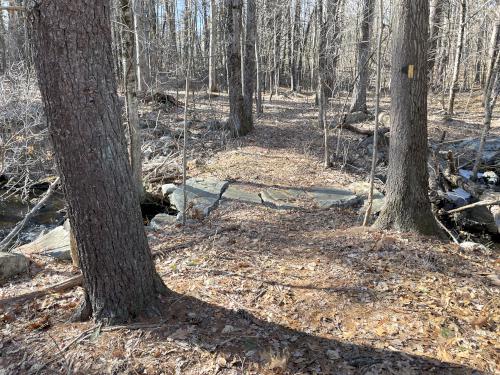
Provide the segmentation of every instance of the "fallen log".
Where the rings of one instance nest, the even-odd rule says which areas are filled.
[[[460,187],[469,193],[477,199],[479,199],[482,193],[484,192],[485,188],[480,186],[477,184],[459,175],[454,174],[450,172],[449,168],[443,173],[443,177],[450,183],[455,186]]]
[[[454,209],[445,212],[448,214],[451,214],[467,210],[476,207],[489,206],[500,205],[500,199],[496,200],[484,201],[482,201],[477,202],[464,206]]]
[[[343,126],[343,128],[356,133],[359,134],[367,136],[373,136],[374,134],[374,130],[366,128],[357,127],[353,125],[345,123]],[[390,131],[390,129],[388,128],[380,128],[378,132],[379,135],[384,135]]]

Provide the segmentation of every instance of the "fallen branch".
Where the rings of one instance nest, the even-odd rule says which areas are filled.
[[[477,199],[480,197],[484,190],[485,189],[471,181],[461,176],[451,173],[450,173],[449,169],[443,173],[443,177],[450,183],[455,186],[457,186],[463,189],[469,193]]]
[[[75,287],[83,285],[83,275],[80,274],[76,276],[59,283],[37,291],[24,294],[21,295],[0,300],[0,307],[14,303],[18,303],[40,298],[52,293],[60,293],[65,292]],[[239,230],[241,226],[234,224],[218,228],[213,232],[184,243],[172,246],[168,248],[158,251],[152,253],[153,256],[159,256],[164,255],[168,252],[183,249],[192,246],[200,241],[225,232]]]
[[[0,300],[0,307],[14,303],[19,303],[24,302],[28,300],[37,299],[53,293],[62,293],[74,288],[83,284],[83,276],[80,274],[76,276],[59,283],[40,290]]]
[[[55,181],[51,183],[45,195],[26,215],[14,228],[0,243],[0,252],[5,251],[8,247],[13,241],[23,228],[26,224],[44,205],[54,192],[56,187],[61,179],[58,176]]]
[[[496,199],[498,200],[482,201],[476,202],[471,204],[454,209],[450,210],[445,213],[450,214],[451,214],[467,210],[476,207],[500,205],[500,199]]]
[[[361,135],[372,136],[374,135],[374,130],[370,129],[357,127],[353,125],[347,123],[343,123],[343,128]],[[381,128],[378,130],[378,134],[382,136],[389,132],[391,130],[388,128]]]

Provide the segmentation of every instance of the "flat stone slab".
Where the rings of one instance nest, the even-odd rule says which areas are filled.
[[[14,253],[0,252],[0,281],[5,281],[14,276],[27,270],[30,262],[23,254]]]
[[[360,210],[361,214],[365,212],[368,206],[368,202],[367,200],[369,192],[370,186],[369,182],[355,182],[346,187],[351,190],[365,201],[363,205]],[[383,193],[378,190],[374,188],[373,195],[373,201],[371,213],[376,214],[380,212],[384,204],[385,197]]]
[[[334,207],[339,207],[352,206],[357,204],[360,202],[360,198],[355,194],[351,191],[337,188],[323,187],[314,187],[307,190],[307,195],[311,197],[314,202],[318,207],[322,209],[326,209]]]
[[[191,211],[191,216],[199,216],[206,217],[217,205],[224,191],[227,187],[229,183],[226,181],[222,181],[212,178],[191,178],[186,181],[186,189],[187,195],[186,200],[187,206]],[[179,186],[169,197],[171,204],[180,212],[184,212],[183,199],[184,199],[183,186]]]
[[[162,213],[157,215],[151,220],[151,221],[149,225],[152,229],[157,230],[163,229],[163,228],[167,226],[174,225],[177,223],[177,217],[172,215],[164,214],[166,213]]]
[[[26,254],[39,253],[43,255],[50,256],[59,260],[71,260],[70,251],[70,240],[69,233],[63,226],[59,226],[32,242],[14,249],[14,252]]]
[[[221,197],[226,200],[234,200],[247,203],[259,204],[263,203],[259,193],[247,190],[239,186],[235,185],[229,185]]]
[[[301,208],[300,201],[307,197],[305,191],[297,189],[282,189],[278,190],[274,189],[268,189],[260,193],[263,204],[272,208],[279,209],[294,209]]]

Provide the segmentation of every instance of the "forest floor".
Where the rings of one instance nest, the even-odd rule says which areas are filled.
[[[451,374],[496,373],[499,369],[499,289],[486,277],[498,271],[498,248],[463,251],[456,245],[414,235],[360,228],[362,218],[355,208],[283,210],[226,200],[208,218],[185,227],[169,227],[166,231],[148,232],[158,271],[173,293],[165,299],[163,320],[137,323],[129,326],[105,328],[91,323],[69,323],[68,319],[82,294],[81,288],[5,308],[1,316],[0,368],[7,374],[41,373],[96,374]],[[322,132],[315,127],[316,113],[311,97],[279,98],[265,104],[265,112],[256,122],[256,130],[249,136],[229,142],[191,165],[189,176],[212,176],[255,189],[272,187],[346,186],[355,181],[367,181],[369,159],[362,165],[351,164],[360,155],[341,159],[334,168],[324,169],[322,165]],[[0,299],[43,288],[77,274],[71,266],[34,257],[37,266],[30,277],[21,277],[2,287]],[[450,122],[441,121],[438,114],[430,114],[430,136],[437,140],[444,129],[455,139],[479,135],[482,114],[479,109]],[[197,113],[201,120],[222,116],[228,110],[224,97],[198,100]],[[356,136],[351,134],[341,146],[342,154],[356,153]],[[464,108],[469,98],[461,96],[455,108]],[[500,124],[494,123],[493,133],[500,135]],[[336,139],[332,136],[331,145],[335,151]]]

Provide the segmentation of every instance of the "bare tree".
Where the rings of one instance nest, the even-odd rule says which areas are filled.
[[[244,121],[247,127],[253,128],[253,96],[255,88],[256,64],[255,43],[256,45],[256,20],[257,22],[256,13],[256,5],[255,0],[247,0],[245,46],[244,71]]]
[[[56,0],[37,3],[30,11],[30,26],[36,58],[36,68],[54,150],[61,177],[76,240],[86,293],[77,315],[83,319],[93,314],[96,320],[111,324],[125,322],[144,314],[158,314],[158,293],[168,291],[156,272],[145,234],[140,211],[138,195],[132,184],[132,171],[127,159],[126,142],[121,123],[120,109],[113,71],[110,20],[110,1],[82,0],[68,1]]]
[[[244,110],[244,100],[242,92],[241,53],[241,44],[242,12],[242,0],[226,0],[226,7],[228,12],[227,19],[227,32],[230,39],[227,51],[229,87],[229,100],[230,104],[229,125],[234,136],[244,136],[252,130],[252,123],[247,123]]]
[[[450,116],[454,114],[454,104],[456,93],[458,89],[458,80],[460,68],[460,64],[462,56],[462,52],[464,43],[464,36],[466,23],[467,7],[467,0],[461,0],[461,4],[460,19],[459,28],[457,36],[457,43],[456,47],[452,78],[451,78],[447,108],[447,112]]]
[[[217,92],[216,69],[216,62],[217,60],[215,54],[216,53],[217,35],[216,18],[217,20],[216,7],[216,0],[210,0],[210,29],[209,54],[209,79],[208,92]]]
[[[370,42],[374,11],[374,0],[364,0],[362,10],[361,39],[358,44],[358,57],[357,62],[358,78],[355,84],[353,95],[353,100],[351,104],[350,111],[355,112],[359,111],[363,112],[367,112],[366,97],[368,82],[368,76],[369,68],[368,63],[370,55]]]
[[[121,9],[122,41],[122,61],[124,78],[126,111],[127,117],[127,131],[128,149],[134,184],[141,202],[144,198],[144,190],[142,178],[142,161],[141,150],[142,142],[140,132],[138,110],[137,87],[137,71],[135,68],[135,55],[136,47],[134,41],[134,22],[132,0],[120,0]]]
[[[391,85],[391,130],[388,175],[386,187],[386,202],[375,225],[380,228],[392,228],[403,231],[412,231],[428,234],[438,233],[438,225],[432,213],[428,193],[427,148],[427,96],[428,88],[427,69],[429,4],[427,0],[397,0],[395,11],[395,22],[393,34]]]
[[[428,70],[430,75],[432,75],[436,59],[437,49],[437,45],[439,38],[439,33],[440,29],[443,10],[443,0],[432,0],[431,3],[430,8],[429,47]]]

